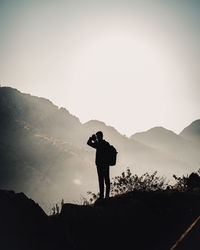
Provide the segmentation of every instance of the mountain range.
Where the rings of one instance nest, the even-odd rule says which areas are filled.
[[[91,135],[99,130],[103,131],[105,139],[117,148],[118,154],[118,158],[117,165],[111,168],[111,176],[116,176],[129,167],[132,173],[143,174],[141,173],[155,171],[172,181],[173,174],[180,175],[187,174],[197,170],[200,166],[200,157],[199,153],[200,139],[200,120],[194,121],[179,134],[173,132],[162,127],[154,127],[147,131],[135,134],[129,137],[122,135],[113,127],[106,125],[103,121],[92,120],[82,124],[79,119],[70,113],[64,108],[60,108],[47,99],[34,96],[22,93],[19,90],[8,87],[0,87],[0,188],[5,189],[10,189],[20,192],[22,191],[41,204],[45,211],[51,208],[52,204],[59,201],[63,198],[67,201],[79,201],[81,196],[90,190],[96,192],[98,190],[96,170],[94,163],[95,151],[87,146],[86,142]]]

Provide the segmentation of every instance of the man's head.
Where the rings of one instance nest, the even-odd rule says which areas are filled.
[[[103,139],[103,135],[102,131],[98,131],[96,134],[98,141],[104,140]]]

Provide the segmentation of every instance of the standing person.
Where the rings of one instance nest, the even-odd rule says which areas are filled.
[[[110,184],[109,169],[109,165],[107,157],[107,153],[109,144],[106,140],[103,139],[103,133],[100,131],[96,132],[98,133],[92,135],[87,142],[88,145],[96,149],[96,157],[95,164],[96,162],[98,177],[99,183],[100,197],[98,198],[103,199],[104,197],[104,183],[105,181],[106,189],[106,198],[109,198],[110,190]]]

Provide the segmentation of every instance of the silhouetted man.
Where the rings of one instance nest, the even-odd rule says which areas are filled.
[[[104,182],[105,180],[106,190],[106,198],[110,197],[109,196],[110,190],[110,186],[109,167],[108,161],[106,155],[109,143],[107,141],[103,140],[103,133],[100,131],[98,132],[90,137],[87,143],[90,146],[96,149],[96,157],[95,164],[96,162],[98,177],[99,183],[100,197],[98,198],[103,199],[104,197]]]

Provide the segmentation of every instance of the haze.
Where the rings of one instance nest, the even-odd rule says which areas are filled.
[[[170,0],[160,1],[147,0],[129,1],[106,0],[96,1],[66,1],[62,0],[56,1],[47,0],[35,1],[12,0],[8,1],[0,0],[0,85],[14,87],[24,92],[48,98],[57,105],[65,107],[83,122],[93,119],[104,121],[108,125],[112,125],[123,134],[130,135],[136,132],[149,129],[154,126],[163,126],[176,132],[180,132],[187,125],[199,117],[200,101],[198,97],[199,89],[200,32],[199,1]]]

